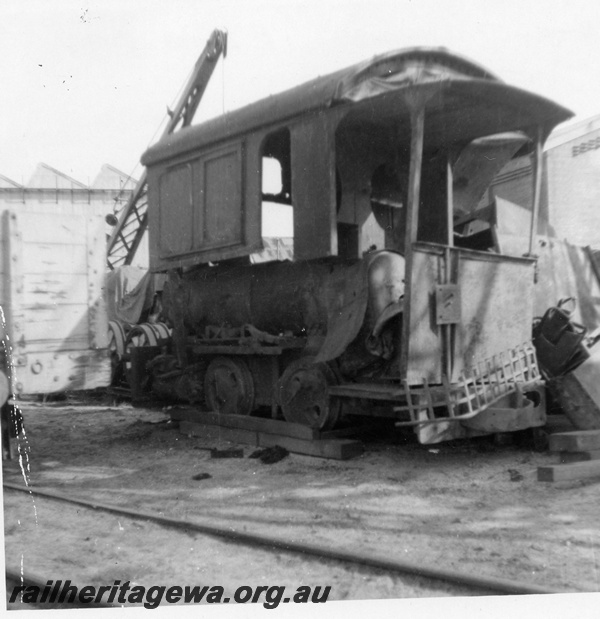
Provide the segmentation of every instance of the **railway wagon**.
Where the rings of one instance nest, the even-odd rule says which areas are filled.
[[[105,235],[104,208],[89,204],[54,204],[41,202],[37,204],[19,204],[4,208],[0,214],[0,326],[4,350],[7,358],[3,366],[10,380],[10,393],[14,396],[60,393],[66,391],[89,390],[110,385],[110,363],[106,307],[103,295],[105,263]]]
[[[320,429],[331,428],[350,415],[387,417],[414,428],[420,443],[540,426],[545,423],[545,397],[531,336],[536,259],[532,252],[539,205],[542,145],[552,128],[572,114],[552,101],[506,84],[479,65],[444,50],[415,48],[388,53],[162,138],[142,156],[147,169],[150,269],[168,275],[163,294],[164,310],[173,329],[172,347],[157,354],[147,365],[155,392],[206,402],[217,413],[247,415],[269,406],[272,415]],[[530,245],[524,256],[503,255],[493,243],[494,227],[480,215],[490,206],[480,202],[496,173],[515,155],[527,152],[536,160],[535,194],[529,209]],[[293,259],[261,261],[264,221],[273,216],[293,223]]]
[[[10,437],[20,433],[19,414],[13,412],[13,407],[22,396],[43,395],[108,387],[111,379],[111,364],[108,337],[108,324],[103,291],[106,254],[104,208],[90,204],[54,204],[41,201],[36,204],[5,204],[0,211],[0,330],[2,345],[0,349],[0,396],[3,459],[14,456]]]

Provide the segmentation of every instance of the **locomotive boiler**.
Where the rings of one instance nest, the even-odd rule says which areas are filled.
[[[544,392],[531,339],[535,255],[506,255],[495,239],[491,207],[481,201],[494,177],[516,153],[531,152],[537,171],[529,238],[534,239],[539,203],[542,144],[551,130],[571,113],[549,100],[507,85],[475,63],[440,49],[409,49],[383,55],[166,137],[144,154],[142,161],[147,167],[151,271],[168,274],[163,294],[164,312],[173,329],[172,345],[149,362],[154,390],[192,400],[202,399],[217,413],[246,415],[266,406],[276,416],[322,429],[334,427],[345,415],[382,416],[413,427],[421,443],[544,425]],[[293,219],[293,251],[282,260],[265,252],[264,223],[274,215]]]

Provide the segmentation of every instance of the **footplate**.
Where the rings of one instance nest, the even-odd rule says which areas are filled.
[[[526,419],[529,415],[529,405],[511,407],[505,405],[512,394],[522,394],[526,385],[537,385],[541,379],[534,346],[529,342],[478,363],[461,377],[458,382],[450,384],[446,379],[441,385],[431,385],[424,381],[422,385],[409,385],[406,380],[401,384],[350,384],[329,387],[329,397],[352,398],[391,402],[398,417],[397,426],[414,426],[421,442],[427,443],[454,438],[458,431],[450,431],[451,436],[441,436],[449,433],[440,430],[458,422],[462,424],[474,419],[483,412],[494,407],[498,410],[507,408],[521,410]],[[545,407],[535,406],[533,425],[542,425],[541,415],[545,418]],[[474,429],[473,433],[495,431],[482,428]],[[487,425],[482,417],[480,424],[473,421],[473,425]],[[526,387],[537,391],[538,387]],[[427,430],[426,426],[438,426]],[[514,421],[513,426],[522,422]],[[503,416],[496,413],[495,418]]]

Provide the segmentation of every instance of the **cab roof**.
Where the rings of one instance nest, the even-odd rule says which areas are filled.
[[[407,107],[417,98],[426,109],[426,126],[430,120],[429,140],[462,141],[506,131],[529,131],[540,126],[545,138],[555,126],[574,115],[569,110],[545,98],[508,85],[481,66],[442,48],[411,48],[387,53],[266,98],[198,125],[192,125],[166,137],[143,154],[142,163],[148,166],[184,153],[307,114],[312,114],[342,105],[355,106],[359,115],[362,108],[365,119],[381,112],[389,118],[398,115],[398,105]],[[373,112],[377,100],[377,111]]]

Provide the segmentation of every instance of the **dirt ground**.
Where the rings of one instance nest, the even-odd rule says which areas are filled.
[[[380,429],[363,436],[366,453],[350,461],[334,461],[293,454],[270,466],[248,456],[255,448],[245,445],[243,459],[212,459],[209,448],[234,446],[229,443],[183,436],[164,410],[137,409],[125,404],[111,407],[69,401],[57,404],[27,403],[23,409],[27,443],[23,459],[4,463],[4,481],[19,482],[25,473],[32,485],[116,505],[298,541],[412,561],[472,574],[498,577],[563,591],[600,591],[598,507],[600,503],[600,479],[557,483],[537,482],[537,466],[558,462],[557,454],[536,451],[525,441],[502,444],[486,438],[420,447],[403,433]],[[333,584],[332,599],[388,598],[458,594],[406,585],[386,576],[379,579],[368,570],[338,571],[311,561],[300,566],[281,553],[243,562],[230,543],[217,539],[196,548],[194,537],[180,534],[175,544],[159,526],[141,522],[122,523],[114,516],[92,516],[84,509],[8,491],[3,493],[7,569],[27,568],[44,576],[65,577],[75,573],[89,582],[124,580],[187,584],[201,576],[217,585],[220,578],[244,584],[243,579],[267,579],[285,572],[320,583]],[[569,427],[558,417],[560,430]],[[193,479],[204,472],[211,477]]]

